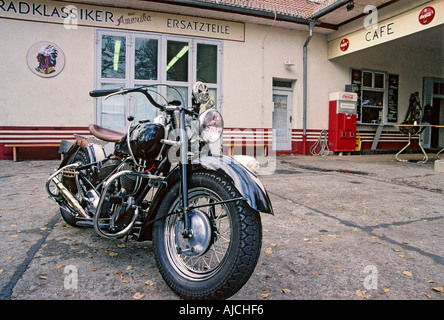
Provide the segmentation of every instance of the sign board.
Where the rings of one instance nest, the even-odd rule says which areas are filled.
[[[238,41],[245,41],[245,27],[244,23],[180,15],[169,13],[152,12],[150,11],[90,5],[79,3],[74,3],[38,0],[13,1],[0,0],[0,18],[6,18],[33,21],[62,24],[67,29],[75,29],[79,26],[86,26],[144,31],[220,39]]]
[[[435,0],[414,9],[405,12],[380,22],[374,27],[363,28],[340,37],[333,39],[328,42],[328,59],[332,59],[338,57],[390,41],[434,27],[439,25],[444,24],[444,0]]]
[[[329,94],[329,101],[357,101],[358,96],[356,93],[344,92],[335,92]]]

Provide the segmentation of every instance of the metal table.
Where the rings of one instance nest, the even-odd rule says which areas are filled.
[[[408,132],[409,140],[406,146],[401,149],[395,156],[398,161],[403,162],[408,162],[408,160],[399,159],[399,155],[406,149],[410,146],[412,136],[417,135],[418,135],[418,143],[422,152],[423,152],[424,156],[424,158],[419,162],[425,163],[428,161],[428,157],[425,151],[422,146],[421,141],[420,135],[422,130],[415,134],[409,133]],[[444,125],[419,124],[398,124],[393,126],[402,127],[427,127],[444,128]],[[444,151],[444,148],[442,148],[437,154],[438,159],[440,154]]]

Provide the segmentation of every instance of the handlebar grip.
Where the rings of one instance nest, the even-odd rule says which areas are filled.
[[[89,92],[89,95],[92,97],[97,97],[106,96],[113,93],[120,91],[122,89],[97,89]]]
[[[92,97],[100,97],[105,96],[122,91],[122,94],[125,94],[133,92],[139,92],[145,95],[152,105],[163,110],[164,108],[163,106],[157,103],[144,87],[135,87],[135,88],[105,89],[98,89],[90,91],[89,94]]]

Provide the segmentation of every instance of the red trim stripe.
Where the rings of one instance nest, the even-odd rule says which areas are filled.
[[[59,143],[63,140],[75,141],[75,134],[86,136],[90,136],[91,135],[87,127],[79,127],[69,126],[65,127],[43,126],[0,126],[0,160],[7,160],[12,159],[12,147],[5,147],[5,145],[12,144],[16,145],[27,144]],[[57,147],[31,147],[26,149],[27,156],[37,159],[60,158],[57,154]]]
[[[0,160],[7,159],[12,159],[12,148],[5,147],[5,144],[25,144],[58,143],[62,140],[75,141],[75,134],[86,136],[91,136],[88,127],[78,126],[55,127],[53,126],[0,126]],[[230,127],[224,128],[223,141],[223,145],[227,147],[233,144],[241,143],[258,144],[267,144],[270,151],[272,150],[273,132],[272,128],[238,128]],[[378,149],[399,149],[405,146],[408,142],[408,137],[397,131],[383,131],[378,144]],[[302,154],[303,133],[302,129],[292,129],[292,150],[278,153],[293,153]],[[361,137],[361,150],[370,149],[376,132],[371,130],[358,130],[357,135]],[[309,129],[306,134],[307,146],[308,149],[317,141],[322,131],[321,129]],[[29,148],[30,152],[35,149],[34,155],[38,160],[39,156],[38,151],[47,149],[54,150],[58,148],[43,148]],[[418,136],[414,136],[411,148],[416,148],[417,144]],[[54,159],[59,158],[55,152]]]
[[[273,138],[273,130],[270,128],[224,128],[223,139],[223,146],[229,146],[236,143],[245,143],[258,144],[266,142],[269,143],[269,149],[271,150]],[[408,137],[397,131],[383,131],[380,137],[377,149],[402,149],[408,142]],[[283,152],[278,151],[277,154],[287,154],[292,153],[301,154],[303,146],[303,129],[292,129],[292,150]],[[376,134],[376,130],[358,130],[356,135],[361,137],[361,150],[370,149]],[[309,129],[306,133],[307,149],[308,149],[319,139],[322,129]],[[418,135],[412,138],[412,143],[411,148],[417,148]]]

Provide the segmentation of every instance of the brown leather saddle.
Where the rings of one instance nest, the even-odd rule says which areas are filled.
[[[120,132],[116,131],[103,127],[102,127],[98,125],[92,124],[90,125],[89,126],[89,130],[91,134],[100,139],[109,142],[119,142],[125,134]]]

